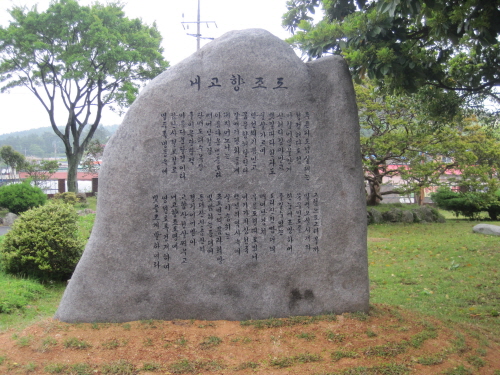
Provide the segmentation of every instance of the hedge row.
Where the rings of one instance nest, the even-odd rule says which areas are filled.
[[[419,223],[438,222],[442,223],[445,222],[445,218],[434,208],[426,206],[422,206],[414,209],[406,210],[398,208],[391,208],[390,210],[383,212],[374,207],[368,207],[367,214],[368,224],[393,223],[399,222],[406,223]]]

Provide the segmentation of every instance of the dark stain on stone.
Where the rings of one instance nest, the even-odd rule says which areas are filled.
[[[299,290],[297,289],[293,289],[290,294],[289,303],[289,307],[292,311],[296,306],[297,304],[302,298],[302,296]]]
[[[142,293],[144,294],[139,294],[135,296],[134,301],[137,304],[141,304],[145,302],[148,303],[150,302],[150,297],[148,293]]]
[[[306,291],[305,289],[304,295],[304,299],[309,301],[314,300],[314,294],[312,290],[308,289]]]
[[[223,295],[232,296],[230,297],[240,298],[241,296],[241,291],[237,288],[233,286],[226,286],[223,291]]]
[[[303,295],[300,291],[296,288],[291,291],[289,299],[289,306],[290,310],[294,310],[297,306],[298,303],[302,300],[311,301],[315,299],[313,291],[309,289],[305,290]]]

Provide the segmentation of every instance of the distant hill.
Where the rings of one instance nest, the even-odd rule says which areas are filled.
[[[0,135],[0,147],[4,145],[10,145],[17,151],[26,156],[45,157],[58,157],[65,156],[63,142],[55,134],[51,127],[43,127],[34,129],[21,131]],[[104,143],[106,143],[110,136],[115,132],[119,125],[104,126],[100,125],[93,137]]]

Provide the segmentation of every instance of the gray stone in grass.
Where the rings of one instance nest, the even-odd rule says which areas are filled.
[[[479,224],[473,227],[473,232],[482,234],[500,236],[500,226],[493,225],[489,224]]]
[[[55,317],[66,322],[120,322],[147,319],[175,319],[240,320],[361,311],[367,312],[369,307],[369,288],[367,268],[365,196],[359,144],[359,128],[354,91],[347,65],[341,57],[331,56],[304,64],[288,45],[265,30],[251,29],[231,32],[208,44],[195,54],[156,77],[141,93],[129,110],[123,122],[106,147],[100,178],[96,220],[89,242],[65,292]]]
[[[19,216],[13,213],[9,212],[10,213],[7,213],[3,220],[3,225],[8,226],[12,226],[15,220],[17,220],[18,217]]]

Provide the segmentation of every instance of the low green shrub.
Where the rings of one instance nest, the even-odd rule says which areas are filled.
[[[367,216],[368,224],[395,223],[424,223],[437,222],[441,223],[446,222],[444,218],[435,208],[427,206],[406,205],[401,208],[394,205],[396,204],[385,204],[374,207],[369,207],[367,210]]]
[[[11,230],[6,235],[0,251],[0,260],[6,273],[29,276],[41,280],[48,280],[61,281],[70,277],[82,253],[84,245],[78,234],[77,222],[78,218],[75,210],[72,206],[62,203],[51,203],[22,213],[14,223]]]
[[[43,191],[38,187],[32,186],[30,180],[26,180],[20,183],[5,185],[0,187],[0,206],[7,209],[14,214],[19,214],[32,208],[45,204],[47,198]]]
[[[440,188],[437,192],[433,193],[431,197],[438,207],[445,210],[454,212],[456,216],[462,215],[470,219],[476,219],[480,213],[484,211],[488,212],[491,220],[496,220],[500,214],[500,190],[493,193],[487,191],[481,192],[458,192],[452,191],[448,188]]]
[[[78,198],[76,193],[72,192],[65,192],[63,193],[58,193],[54,195],[54,199],[57,200],[61,200],[65,203],[74,205],[75,204],[78,202]]]

